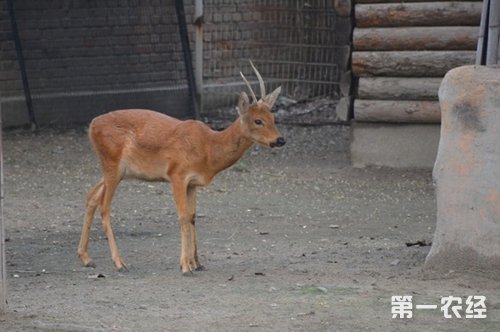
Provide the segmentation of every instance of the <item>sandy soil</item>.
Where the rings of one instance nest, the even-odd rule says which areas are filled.
[[[220,175],[210,187],[199,191],[197,225],[201,260],[208,270],[183,278],[178,267],[180,232],[169,187],[161,183],[124,182],[120,185],[113,207],[113,226],[120,250],[131,270],[126,274],[114,270],[107,243],[98,220],[94,223],[89,251],[97,266],[93,268],[83,268],[76,255],[87,190],[99,179],[99,170],[83,129],[59,132],[45,129],[39,133],[9,132],[4,135],[5,177],[5,218],[7,238],[9,312],[0,317],[0,331],[376,331],[500,331],[500,283],[475,275],[462,275],[452,272],[444,280],[426,280],[421,269],[430,246],[407,246],[407,242],[431,242],[435,224],[435,199],[430,171],[399,171],[384,169],[351,169],[348,155],[349,127],[326,126],[282,128],[289,142],[283,149],[252,148],[238,164]],[[444,318],[440,306],[441,297],[451,295],[464,298],[470,295],[486,295],[487,319]],[[414,310],[412,319],[391,318],[391,295],[411,295],[415,304],[437,304],[437,310]]]

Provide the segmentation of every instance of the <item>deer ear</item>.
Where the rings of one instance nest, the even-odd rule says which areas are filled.
[[[263,98],[264,102],[269,105],[270,108],[272,108],[278,97],[281,91],[281,86],[277,88],[274,91],[267,95]]]
[[[248,110],[250,105],[248,96],[244,91],[240,93],[240,95],[238,105],[238,114],[241,116],[245,114]]]

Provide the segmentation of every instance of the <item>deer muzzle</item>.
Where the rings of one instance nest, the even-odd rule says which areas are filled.
[[[270,147],[274,148],[275,147],[281,147],[285,145],[286,143],[286,141],[284,137],[278,137],[276,141],[271,143],[270,146]]]

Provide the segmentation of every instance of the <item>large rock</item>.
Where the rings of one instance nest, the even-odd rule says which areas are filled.
[[[441,133],[437,159],[432,173],[436,183],[437,209],[437,225],[431,250],[426,260],[424,269],[428,276],[446,276],[450,271],[461,272],[482,272],[500,279],[500,67],[466,66],[454,69],[447,73],[440,87],[439,96],[442,118]]]

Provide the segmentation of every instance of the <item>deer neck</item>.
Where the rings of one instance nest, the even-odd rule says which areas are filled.
[[[241,118],[238,118],[232,125],[217,134],[216,138],[212,147],[213,149],[213,158],[212,162],[217,173],[236,163],[253,144],[252,141],[244,136],[243,129],[241,123]]]

